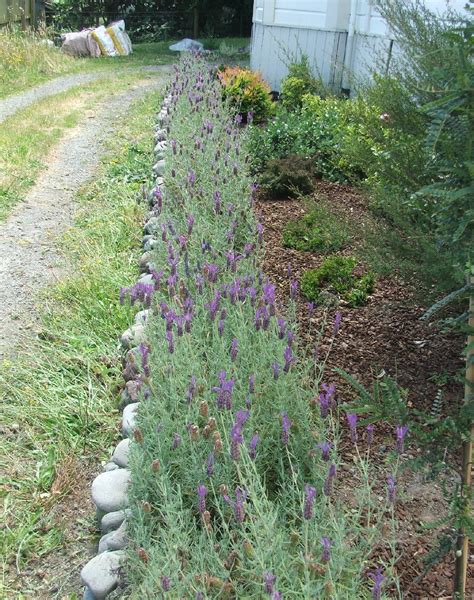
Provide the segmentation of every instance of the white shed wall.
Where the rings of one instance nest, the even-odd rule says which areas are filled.
[[[287,64],[304,53],[308,56],[315,72],[319,74],[325,83],[336,87],[349,87],[347,75],[342,82],[342,72],[352,73],[354,81],[360,81],[374,71],[383,71],[390,56],[398,51],[392,41],[388,26],[375,7],[372,0],[357,0],[354,23],[355,29],[352,41],[348,35],[352,0],[254,0],[251,67],[261,72],[275,90],[279,89],[280,83],[287,73]],[[425,4],[432,10],[441,14],[446,10],[446,0],[425,0]],[[462,11],[466,0],[450,0],[449,6]]]

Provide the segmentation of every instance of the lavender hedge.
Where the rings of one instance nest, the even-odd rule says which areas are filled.
[[[392,514],[389,500],[374,501],[366,458],[357,462],[354,482],[349,481],[350,501],[338,491],[344,483],[338,469],[339,428],[333,386],[324,380],[324,358],[314,362],[302,357],[294,321],[296,281],[288,287],[288,306],[283,308],[275,301],[275,288],[261,271],[262,230],[251,208],[255,191],[249,176],[247,134],[221,99],[219,85],[202,58],[183,58],[167,91],[171,95],[164,192],[155,190],[154,218],[150,224],[160,242],[153,251],[153,287],[146,290],[140,285],[126,293],[151,305],[155,313],[146,326],[150,345],[141,347],[141,402],[130,460],[132,473],[129,559],[127,569],[132,598],[153,598],[163,593],[175,598],[380,598],[386,574],[393,580],[393,559],[373,573],[385,514]],[[336,337],[340,322],[327,322]]]

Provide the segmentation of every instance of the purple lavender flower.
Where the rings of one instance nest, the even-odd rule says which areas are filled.
[[[254,434],[249,443],[248,446],[249,457],[253,460],[255,460],[256,456],[256,448],[259,441],[259,436],[256,432],[256,434]]]
[[[195,221],[195,217],[191,214],[189,214],[187,218],[188,232],[188,236],[191,236],[193,228]]]
[[[315,304],[312,302],[310,302],[306,304],[307,314],[308,312],[308,318],[310,319],[313,317],[315,309]]]
[[[291,330],[287,332],[287,342],[289,347],[292,347],[294,342],[295,337],[293,332]]]
[[[193,187],[194,187],[196,180],[196,176],[195,172],[191,169],[188,172],[188,182],[192,188]]]
[[[209,478],[213,475],[214,469],[215,460],[215,456],[213,452],[211,452],[208,456],[206,462],[206,473]]]
[[[141,343],[138,348],[141,356],[141,359],[143,371],[146,377],[150,377],[150,369],[148,359],[150,351],[150,347],[148,345]]]
[[[332,447],[332,445],[328,442],[322,442],[317,445],[317,447],[321,450],[322,454],[322,459],[327,462],[330,458],[330,451]]]
[[[298,283],[296,280],[292,280],[290,283],[290,298],[294,300],[296,299],[298,291]]]
[[[263,226],[261,223],[257,223],[257,229],[258,239],[258,243],[261,245],[263,242]]]
[[[220,319],[218,323],[218,332],[220,337],[222,337],[224,329],[225,323],[226,322],[222,319]]]
[[[172,139],[170,143],[172,143],[171,144],[173,155],[176,155],[177,153],[177,144],[176,140]]]
[[[221,202],[222,204],[221,194],[219,191],[215,191],[213,196],[214,202],[214,210],[217,215],[221,212]]]
[[[320,412],[321,416],[323,419],[327,417],[329,412],[330,403],[328,397],[328,396],[323,390],[319,395]]]
[[[275,363],[272,364],[272,367],[274,380],[278,380],[280,368],[279,364],[275,362]]]
[[[265,572],[263,576],[265,587],[265,592],[271,595],[274,591],[274,587],[276,580],[276,576],[270,572]]]
[[[234,362],[236,360],[238,352],[238,340],[235,338],[234,338],[231,343],[230,353],[231,359]]]
[[[381,596],[381,593],[384,582],[387,578],[382,575],[382,570],[379,566],[374,572],[369,572],[369,577],[374,581],[374,585],[372,589],[372,596],[373,600],[380,600]]]
[[[342,315],[340,311],[339,310],[336,314],[334,322],[333,332],[333,336],[337,335],[338,332],[340,328],[342,317]]]
[[[347,413],[346,415],[349,426],[350,427],[351,437],[352,442],[355,443],[357,442],[357,424],[358,418],[357,414]]]
[[[271,600],[282,600],[283,597],[282,596],[281,592],[275,590],[272,594],[271,596]]]
[[[313,517],[313,506],[314,500],[316,496],[316,489],[309,485],[305,485],[305,496],[303,513],[304,519],[309,520]]]
[[[254,248],[254,244],[250,243],[246,243],[244,246],[244,255],[247,259],[250,256]]]
[[[323,487],[323,492],[326,497],[330,496],[333,479],[335,478],[337,470],[335,464],[331,464],[328,471],[328,474],[325,480]]]
[[[396,499],[396,481],[393,475],[389,474],[387,478],[388,494],[388,498],[391,503],[394,503]]]
[[[181,443],[182,439],[180,435],[178,433],[174,433],[173,436],[173,438],[172,449],[175,450],[178,448]]]
[[[198,499],[198,505],[197,503],[199,513],[202,515],[206,510],[206,503],[205,498],[207,494],[207,488],[203,485],[199,485],[197,489]]]
[[[224,409],[230,410],[232,407],[232,394],[235,381],[232,379],[227,380],[226,370],[223,370],[219,372],[220,386],[213,387],[212,391],[217,394],[216,402],[219,409]]]
[[[190,382],[188,387],[187,394],[188,403],[191,403],[194,397],[196,390],[196,384],[197,380],[195,376],[193,374],[190,379]]]
[[[249,393],[254,393],[255,389],[255,374],[251,374],[249,377]]]
[[[267,282],[263,286],[263,298],[264,302],[268,305],[273,305],[275,302],[275,292],[276,288],[275,285],[273,285]]]
[[[403,454],[404,450],[404,440],[406,435],[408,431],[408,426],[403,426],[401,425],[396,427],[397,450],[398,454]]]
[[[166,339],[168,343],[168,350],[170,354],[174,353],[174,344],[173,335],[171,331],[167,331],[165,335]]]
[[[212,263],[208,263],[204,264],[203,269],[204,274],[207,278],[210,283],[215,283],[217,280],[218,273],[219,269],[218,266]]]
[[[246,499],[247,495],[240,487],[237,487],[235,491],[236,500],[232,501],[228,495],[224,495],[224,500],[233,508],[234,512],[234,516],[237,523],[242,523],[245,519],[245,508],[244,503]]]
[[[279,339],[283,339],[285,337],[287,324],[285,320],[284,319],[279,317],[277,320],[278,331],[278,335]]]
[[[171,583],[170,578],[166,576],[162,576],[161,578],[161,582],[162,590],[165,592],[169,591],[171,587]]]
[[[321,539],[321,543],[323,547],[321,561],[324,564],[328,562],[329,562],[331,553],[331,543],[328,537],[323,536]]]
[[[254,116],[254,113],[252,111],[248,111],[247,116],[247,124],[251,124],[253,120]]]
[[[374,429],[374,425],[372,424],[368,424],[366,429],[367,433],[367,443],[369,446],[373,443]]]
[[[239,125],[242,123],[242,116],[241,114],[237,114],[235,117],[235,122],[238,126]]]
[[[284,368],[284,372],[287,373],[289,372],[291,365],[294,361],[294,356],[293,358],[292,350],[290,346],[285,347],[284,356],[284,362],[285,360]]]
[[[281,413],[282,419],[282,443],[286,446],[288,445],[289,441],[289,434],[292,423],[288,416],[287,412],[283,412]]]

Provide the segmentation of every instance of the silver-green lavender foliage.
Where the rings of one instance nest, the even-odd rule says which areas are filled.
[[[350,506],[338,492],[342,482],[338,470],[338,421],[333,416],[333,389],[322,381],[323,369],[300,355],[294,322],[275,301],[275,289],[261,272],[262,236],[252,208],[254,191],[247,167],[248,154],[246,135],[221,99],[219,85],[202,59],[190,58],[182,60],[169,87],[171,98],[164,194],[158,194],[155,206],[157,236],[162,242],[154,254],[156,289],[152,303],[155,314],[147,328],[152,352],[143,349],[142,399],[131,459],[132,479],[129,561],[127,568],[132,598],[156,598],[163,592],[174,598],[358,598],[381,597],[367,573],[380,536],[380,518],[387,505],[375,506],[371,494],[371,484],[364,469],[360,469],[361,490],[352,489]],[[290,299],[286,313],[294,314],[294,301]],[[288,296],[297,292],[294,284]]]

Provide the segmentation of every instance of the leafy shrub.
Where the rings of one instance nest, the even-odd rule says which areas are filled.
[[[258,123],[268,118],[274,111],[274,104],[270,97],[270,88],[267,83],[263,80],[260,74],[249,69],[238,67],[227,67],[217,73],[222,86],[222,90],[223,98],[229,100],[231,105],[244,117],[249,113],[253,113],[253,119]]]
[[[347,302],[351,306],[359,306],[366,303],[369,295],[373,291],[375,280],[373,273],[369,273],[361,277],[356,277],[354,273],[356,265],[356,261],[353,257],[331,256],[325,259],[319,268],[305,271],[301,280],[301,291],[308,300],[313,301],[318,301],[321,297],[323,291],[337,295]]]
[[[323,84],[321,80],[316,78],[312,75],[307,55],[303,55],[300,62],[290,64],[288,75],[281,81],[281,102],[283,106],[289,110],[295,110],[301,108],[303,96],[310,94],[324,96],[326,92]]]
[[[325,203],[320,201],[311,207],[308,213],[301,219],[290,221],[285,228],[283,232],[283,244],[285,247],[292,248],[302,251],[315,252],[319,251],[324,252],[336,251],[342,248],[345,244],[348,238],[347,224],[339,215],[335,215]]]
[[[311,175],[314,166],[311,160],[301,158],[297,156],[289,156],[286,158],[270,160],[260,176],[260,183],[263,189],[265,189],[272,198],[293,197],[304,194],[310,193],[314,188]]]

